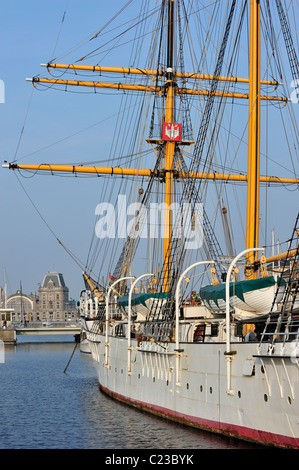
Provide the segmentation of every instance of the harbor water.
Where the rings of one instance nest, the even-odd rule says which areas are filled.
[[[183,426],[131,408],[108,397],[99,390],[94,364],[90,355],[81,353],[78,346],[72,356],[75,345],[73,335],[53,336],[19,336],[17,346],[5,346],[4,360],[0,365],[0,412],[1,420],[0,449],[170,449],[259,449],[255,445]],[[68,369],[64,371],[69,362]]]

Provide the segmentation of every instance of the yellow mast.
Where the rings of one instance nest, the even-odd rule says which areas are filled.
[[[246,238],[246,249],[258,247],[259,239],[259,210],[260,188],[260,180],[259,176],[260,172],[260,0],[250,0],[250,37],[249,60],[249,117],[248,140],[248,178],[247,201]],[[257,251],[247,253],[247,262],[246,279],[257,278],[257,272],[253,273],[250,268],[250,264],[257,259]]]
[[[99,300],[102,301],[104,300],[103,294],[99,291],[95,283],[89,275],[85,272],[84,271],[83,276],[84,278],[90,287],[95,296],[98,297]]]
[[[119,90],[150,92],[158,94],[165,92],[165,86],[132,84],[120,83],[114,83],[91,81],[75,80],[53,79],[34,77],[32,78],[28,78],[25,80],[33,82],[36,87],[36,83],[55,84],[59,85],[80,87],[82,86],[94,88],[103,88]],[[175,95],[185,94],[187,95],[208,96],[211,94],[211,90],[206,90],[183,88],[176,88],[174,94]],[[249,99],[249,94],[240,92],[229,92],[217,91],[212,94],[218,97],[224,97],[238,99]],[[259,99],[267,101],[288,102],[288,99],[284,97],[261,95]],[[272,85],[276,85],[278,82],[272,82]]]
[[[163,292],[167,292],[170,286],[170,264],[172,221],[172,212],[171,208],[173,195],[173,166],[175,150],[175,142],[171,141],[166,141],[164,150],[165,162],[164,166],[165,172],[165,209],[164,232],[163,261]],[[169,0],[168,5],[168,40],[167,63],[167,87],[165,123],[174,123],[174,98],[175,100],[174,89],[175,85],[173,81],[173,26],[174,0]]]
[[[154,70],[124,67],[113,67],[88,65],[68,64],[49,63],[40,65],[48,68],[55,68],[73,70],[80,70],[96,72],[104,72],[119,73],[123,75],[144,75],[156,77],[166,77],[167,73],[165,70]],[[249,78],[244,78],[232,76],[227,77],[225,76],[220,76],[216,77],[212,75],[200,73],[193,73],[173,71],[173,77],[178,78],[200,80],[206,80],[210,81],[213,80],[237,83],[249,83]],[[267,85],[276,86],[280,83],[276,81],[261,80],[261,85]]]
[[[30,170],[35,171],[62,172],[77,174],[111,175],[122,176],[133,176],[148,177],[153,176],[157,178],[162,178],[164,175],[164,170],[159,170],[128,168],[75,165],[51,164],[30,164],[6,163],[1,166],[12,170]],[[223,174],[219,173],[197,172],[174,171],[173,178],[186,179],[194,178],[195,179],[204,179],[216,181],[225,181],[248,182],[248,176],[244,174],[233,174],[229,173]],[[260,182],[265,183],[290,184],[299,184],[299,178],[282,178],[275,176],[259,176]]]

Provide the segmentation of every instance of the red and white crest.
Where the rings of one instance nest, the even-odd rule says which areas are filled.
[[[181,141],[182,139],[182,124],[176,123],[168,123],[164,122],[163,124],[162,131],[162,138],[163,140],[174,141]]]

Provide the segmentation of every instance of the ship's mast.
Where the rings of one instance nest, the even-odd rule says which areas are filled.
[[[249,60],[249,114],[248,137],[248,172],[247,207],[246,236],[246,249],[258,247],[259,239],[259,209],[260,187],[260,73],[260,0],[250,0],[250,37]],[[253,273],[249,264],[256,260],[257,252],[250,252],[247,256],[247,264],[246,279],[257,277],[257,272]]]
[[[163,290],[164,292],[168,291],[170,283],[170,272],[171,268],[170,263],[172,220],[172,212],[171,208],[173,195],[173,167],[175,148],[175,142],[166,140],[164,153],[165,161],[164,165],[165,173],[165,209],[164,232],[163,263]],[[174,21],[174,0],[168,0],[168,33],[167,56],[167,79],[166,110],[165,117],[166,123],[174,123],[174,92],[175,84],[173,80],[173,39],[174,33],[173,29]]]

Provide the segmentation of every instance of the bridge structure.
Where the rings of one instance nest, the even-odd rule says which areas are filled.
[[[37,323],[29,322],[25,325],[16,325],[12,327],[15,331],[17,335],[62,335],[71,334],[73,335],[80,334],[81,330],[80,324],[77,324],[65,322],[57,322],[53,324],[49,323]]]
[[[42,327],[38,328],[34,327],[19,327],[15,328],[16,334],[17,335],[53,335],[80,334],[81,330],[79,326],[77,327]]]

